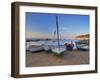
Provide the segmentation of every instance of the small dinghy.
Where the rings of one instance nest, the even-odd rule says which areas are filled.
[[[76,45],[78,50],[87,51],[89,50],[89,43],[86,41],[80,41],[76,42]]]
[[[33,45],[29,47],[29,51],[33,53],[43,51],[43,48],[40,46],[33,46]]]
[[[87,51],[89,50],[89,46],[87,45],[83,45],[85,46],[77,46],[77,48],[78,50]]]

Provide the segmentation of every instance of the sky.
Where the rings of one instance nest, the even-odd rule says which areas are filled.
[[[58,18],[59,34],[60,38],[68,39],[75,38],[75,36],[83,34],[85,34],[89,33],[89,15],[84,15],[68,14],[58,14],[44,13],[40,13],[26,12],[26,37],[29,38],[53,38],[57,35],[55,35],[56,29],[56,15]]]

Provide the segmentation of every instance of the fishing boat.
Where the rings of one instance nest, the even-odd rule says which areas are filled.
[[[85,51],[89,50],[89,43],[87,43],[83,41],[79,41],[77,42],[76,43],[77,49],[80,50]]]
[[[29,51],[33,53],[43,51],[43,50],[42,46],[39,46],[33,45],[29,47]]]
[[[56,47],[52,49],[52,52],[56,54],[58,56],[62,55],[66,50],[66,49],[67,48],[63,47],[58,48],[60,47]]]
[[[82,45],[77,45],[77,49],[83,51],[88,51],[89,50],[89,46],[88,45],[80,44]]]
[[[53,46],[55,47],[51,49],[52,51],[53,52],[57,55],[62,55],[62,53],[66,51],[66,49],[64,45],[63,48],[60,44],[59,31],[58,18],[58,16],[56,16],[56,28],[57,34],[56,32],[57,40],[57,45]]]
[[[41,51],[43,51],[43,47],[40,45],[43,43],[39,42],[38,43],[36,42],[28,41],[26,42],[27,46],[26,44],[26,50],[33,53]]]

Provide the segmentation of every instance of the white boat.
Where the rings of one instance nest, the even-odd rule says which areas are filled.
[[[52,51],[53,52],[57,54],[58,55],[64,54],[63,53],[64,51],[65,53],[66,49],[65,47],[59,47],[61,48],[55,47],[57,48],[53,48]]]
[[[44,51],[49,52],[47,51],[51,51],[51,49],[49,45],[42,45],[42,46],[44,50]]]
[[[29,51],[33,53],[41,51],[43,51],[43,50],[42,46],[38,46],[34,45],[35,46],[31,45],[30,46],[28,50]]]
[[[78,50],[86,51],[89,50],[89,46],[87,45],[77,45]]]
[[[60,41],[59,36],[59,29],[58,20],[58,16],[56,16],[56,27],[57,31],[56,29],[57,33],[56,32],[57,36],[56,34],[57,38],[57,43],[58,41],[57,46],[56,46],[50,50],[53,50],[51,51],[58,55],[60,55],[67,50],[66,49],[63,45],[63,47],[60,46],[60,42],[59,39]]]

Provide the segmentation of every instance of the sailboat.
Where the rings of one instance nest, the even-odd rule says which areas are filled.
[[[59,30],[58,20],[58,16],[56,16],[56,27],[57,31],[56,29],[57,33],[57,36],[56,34],[57,38],[57,46],[55,46],[52,50],[51,48],[52,52],[53,52],[58,55],[60,55],[67,50],[66,49],[63,45],[63,48],[60,44],[60,43]]]

